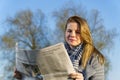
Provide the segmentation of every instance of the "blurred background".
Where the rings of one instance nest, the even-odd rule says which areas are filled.
[[[55,44],[59,42],[64,42],[64,29],[65,23],[68,18],[69,17],[73,15],[77,15],[82,17],[86,19],[88,23],[91,30],[92,35],[94,42],[95,45],[106,58],[105,70],[106,78],[105,80],[119,80],[120,78],[119,74],[120,70],[119,66],[120,66],[119,56],[120,56],[119,50],[120,48],[120,42],[119,44],[120,38],[120,28],[119,30],[120,25],[119,20],[120,22],[120,11],[119,0],[59,0],[61,1],[54,0],[48,1],[50,0],[0,0],[0,80],[16,80],[13,78],[13,74],[15,63],[15,44],[18,43],[18,46],[22,48],[29,49],[38,49],[51,45]]]

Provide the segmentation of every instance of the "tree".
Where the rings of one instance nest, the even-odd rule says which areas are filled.
[[[104,53],[104,54],[106,58],[106,60],[105,69],[106,75],[109,70],[110,66],[110,62],[107,55],[105,54],[107,54],[106,51],[110,51],[108,50],[112,47],[108,47],[112,44],[113,44],[114,37],[113,39],[114,36],[115,38],[116,33],[109,30],[107,31],[105,28],[104,23],[103,25],[103,20],[100,15],[100,12],[97,10],[90,10],[92,11],[88,13],[82,5],[77,5],[75,6],[72,2],[72,6],[71,3],[68,4],[66,5],[67,4],[63,5],[63,7],[58,10],[53,12],[53,17],[54,17],[56,22],[56,26],[63,32],[61,33],[65,33],[64,32],[65,23],[68,18],[69,17],[73,15],[81,16],[82,17],[86,19],[87,20],[90,27],[94,42],[95,46],[98,49],[103,53]],[[59,36],[60,39],[60,37],[63,38],[60,36],[65,36],[63,34]]]
[[[97,10],[93,9],[92,11],[91,9],[91,12],[89,16],[88,22],[90,26],[92,35],[93,37],[94,42],[95,46],[96,48],[97,46],[97,49],[103,53],[104,53],[105,59],[106,57],[106,62],[105,67],[106,65],[105,69],[106,77],[107,75],[107,74],[110,68],[112,68],[110,66],[110,64],[111,66],[110,61],[108,57],[108,54],[110,50],[112,47],[111,47],[114,43],[114,39],[117,35],[117,33],[112,31],[113,30],[106,30],[104,24],[103,25],[103,20],[100,16],[100,12]]]
[[[68,17],[73,16],[71,15],[76,15],[81,16],[85,18],[87,13],[85,9],[86,8],[81,5],[76,6],[74,5],[73,4],[73,3],[69,3],[64,5],[63,6],[60,10],[56,11],[53,12],[53,17],[54,17],[56,22],[56,26],[58,26],[63,32],[64,30],[65,22],[67,21]]]
[[[17,15],[13,18],[8,18],[7,20],[8,24],[10,24],[11,25],[9,31],[3,36],[2,41],[4,42],[5,46],[10,48],[15,46],[15,42],[18,42],[22,44],[21,46],[23,47],[26,46],[31,49],[34,49],[43,47],[42,43],[45,46],[49,44],[48,38],[47,40],[46,34],[47,34],[45,30],[47,30],[45,24],[46,26],[45,22],[46,23],[44,14],[39,10],[35,13],[37,14],[33,14],[30,10],[25,10],[27,11],[22,11],[16,14]],[[46,29],[43,29],[44,28]]]
[[[2,46],[3,54],[6,60],[10,62],[8,63],[12,65],[7,66],[7,64],[4,69],[6,69],[3,76],[5,76],[6,75],[8,76],[6,77],[13,80],[11,72],[12,73],[14,71],[13,68],[15,61],[15,45],[17,41],[18,43],[20,48],[35,49],[41,48],[46,46],[50,45],[50,43],[47,36],[49,35],[47,30],[48,29],[46,25],[46,21],[45,16],[42,12],[43,11],[39,10],[36,12],[35,13],[29,10],[24,10],[26,11],[21,11],[17,13],[16,14],[14,17],[11,17],[7,18],[6,23],[7,23],[9,27],[7,28],[9,28],[7,32],[3,35],[1,39],[2,43]],[[10,55],[12,54],[12,56],[11,57],[7,57],[10,56]],[[10,72],[10,75],[8,75],[6,74],[9,74]],[[6,76],[4,79],[5,80]]]

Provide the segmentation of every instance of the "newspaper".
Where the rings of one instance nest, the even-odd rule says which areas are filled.
[[[21,72],[22,74],[32,77],[37,77],[35,76],[39,74],[43,75],[43,79],[46,80],[68,80],[68,75],[71,73],[75,72],[74,68],[73,67],[72,63],[66,50],[63,43],[59,43],[42,49],[36,50],[29,50],[19,49],[19,47],[16,51],[16,66],[17,70]]]

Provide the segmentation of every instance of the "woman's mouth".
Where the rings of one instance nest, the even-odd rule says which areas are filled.
[[[76,39],[72,38],[70,38],[69,41],[74,42],[72,41],[76,41]]]

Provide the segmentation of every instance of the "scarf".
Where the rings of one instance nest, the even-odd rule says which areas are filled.
[[[77,46],[72,48],[70,48],[69,44],[65,42],[65,47],[72,62],[73,66],[77,73],[78,71],[79,73],[79,68],[82,55],[83,49],[83,43],[81,43]]]

